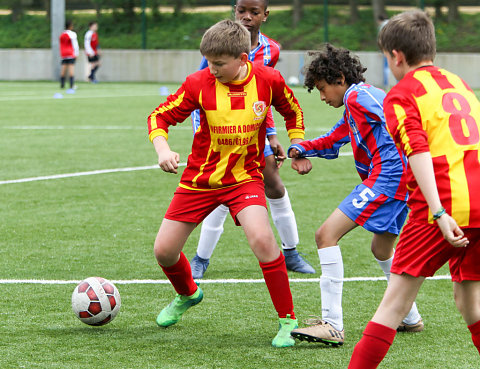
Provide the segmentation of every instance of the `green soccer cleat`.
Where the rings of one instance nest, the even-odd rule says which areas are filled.
[[[172,325],[178,322],[182,316],[184,312],[193,306],[201,302],[203,298],[203,292],[199,286],[195,293],[191,296],[177,295],[173,301],[160,312],[156,319],[157,324],[162,327],[167,327]]]
[[[289,313],[286,318],[279,318],[279,330],[272,342],[272,346],[280,348],[294,346],[295,342],[294,338],[290,334],[292,330],[297,329],[298,325],[297,319],[291,319]]]

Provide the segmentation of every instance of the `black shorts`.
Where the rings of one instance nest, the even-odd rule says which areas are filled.
[[[62,59],[61,64],[75,64],[75,60],[77,59],[73,58],[65,58],[67,59]]]
[[[93,63],[99,61],[100,58],[99,55],[96,55],[92,56],[87,56],[88,60],[89,63]]]

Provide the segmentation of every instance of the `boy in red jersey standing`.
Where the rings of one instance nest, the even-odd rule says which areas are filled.
[[[285,152],[278,139],[272,113],[270,109],[266,117],[267,128],[267,140],[264,152],[266,164],[263,172],[265,188],[265,192],[273,221],[281,240],[287,269],[302,273],[315,273],[315,269],[302,258],[296,247],[299,242],[298,230],[295,217],[288,194],[279,174],[279,169],[286,157]],[[235,19],[247,28],[251,36],[251,49],[247,58],[252,62],[274,68],[278,61],[280,52],[280,47],[276,42],[260,32],[260,27],[269,17],[268,0],[237,0],[235,8]],[[228,207],[221,205],[203,220],[196,254],[191,261],[192,272],[195,279],[202,278],[209,264],[210,259],[223,231],[223,225],[228,213]],[[194,133],[199,126],[199,115],[196,110],[192,115]],[[203,58],[199,69],[207,68],[207,62],[205,58]]]
[[[230,20],[224,20],[211,27],[203,36],[200,49],[208,62],[208,67],[189,76],[176,93],[168,97],[148,118],[149,137],[156,150],[160,167],[166,172],[177,173],[179,154],[170,150],[167,140],[169,127],[183,121],[196,109],[200,109],[200,125],[195,134],[188,162],[156,237],[154,251],[157,261],[177,292],[177,297],[157,316],[157,325],[167,327],[178,322],[185,311],[202,300],[203,293],[193,280],[190,265],[182,250],[189,235],[202,220],[220,204],[226,204],[237,225],[241,225],[252,250],[259,261],[272,301],[279,317],[280,329],[271,344],[276,347],[285,347],[295,345],[290,333],[297,326],[284,258],[278,247],[270,225],[266,205],[262,173],[265,162],[263,151],[265,146],[266,128],[265,117],[271,105],[284,117],[288,134],[293,144],[304,138],[303,114],[296,99],[277,70],[248,62],[248,54],[250,50],[250,34],[245,27]]]
[[[96,80],[95,74],[98,69],[100,65],[100,59],[98,39],[98,23],[95,21],[91,21],[89,24],[89,30],[85,34],[84,40],[84,44],[85,52],[87,56],[89,68],[88,80],[93,83],[97,83],[97,78]]]
[[[65,84],[66,72],[68,71],[69,76],[70,88],[65,92],[70,93],[74,93],[74,80],[75,62],[77,57],[79,53],[79,48],[77,36],[76,32],[73,31],[73,22],[70,20],[66,20],[66,26],[64,32],[60,36],[59,41],[61,61],[61,88],[63,89]]]
[[[391,89],[384,101],[384,109],[388,128],[395,142],[408,157],[407,182],[410,195],[408,203],[411,210],[410,216],[402,231],[391,270],[391,278],[382,301],[355,348],[348,368],[375,369],[385,356],[395,337],[396,328],[412,304],[425,278],[431,276],[448,261],[454,287],[455,302],[471,333],[473,342],[480,353],[480,243],[480,164],[479,160],[480,140],[480,103],[468,85],[456,75],[432,65],[436,51],[435,30],[431,20],[423,11],[412,11],[395,15],[380,32],[378,43],[388,61],[390,69],[399,83]]]

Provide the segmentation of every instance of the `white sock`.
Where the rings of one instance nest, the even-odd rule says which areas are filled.
[[[390,271],[393,260],[393,255],[392,257],[388,259],[383,261],[376,259],[376,260],[384,273],[388,282],[390,278]]]
[[[414,302],[410,311],[407,315],[403,320],[404,323],[410,325],[418,323],[421,319],[421,316],[418,311],[416,304],[416,302]]]
[[[283,249],[290,249],[295,248],[299,241],[297,226],[295,217],[286,188],[285,189],[285,193],[283,197],[278,199],[271,199],[267,197],[270,207],[271,216],[282,242]]]
[[[320,260],[322,275],[320,279],[320,283],[322,306],[322,319],[331,324],[336,330],[343,331],[343,315],[342,302],[343,282],[344,272],[343,261],[339,245],[334,246],[323,248],[318,250],[318,255]]]
[[[229,212],[228,206],[220,205],[205,218],[202,223],[201,231],[199,241],[197,248],[197,253],[199,257],[209,260],[218,242],[220,237],[223,232],[223,225],[225,221],[226,217]]]
[[[414,302],[410,311],[407,315],[403,321],[406,324],[414,324],[418,323],[421,318],[420,314],[419,313],[415,302]],[[393,260],[393,255],[391,258],[383,261],[376,259],[378,263],[383,271],[386,277],[388,282],[390,278],[390,271]]]

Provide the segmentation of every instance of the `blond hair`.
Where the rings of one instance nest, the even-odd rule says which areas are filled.
[[[227,19],[219,22],[212,26],[204,33],[200,46],[200,52],[205,56],[216,56],[227,55],[237,58],[243,53],[249,53],[251,46],[251,37],[249,31],[239,23]]]
[[[378,45],[381,50],[392,54],[393,50],[404,52],[407,64],[412,66],[426,60],[433,60],[436,54],[436,46],[435,29],[433,23],[429,17],[425,12],[418,10],[414,10],[398,14],[391,18],[381,30],[378,37]]]

